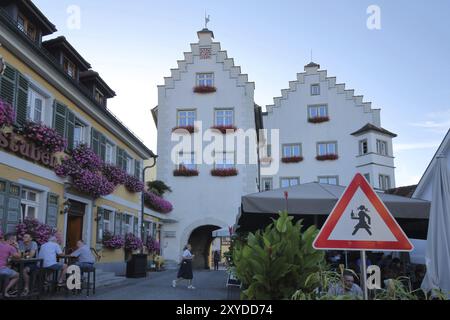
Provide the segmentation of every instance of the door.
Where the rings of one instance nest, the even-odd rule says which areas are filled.
[[[86,205],[82,203],[71,200],[69,200],[69,208],[67,221],[66,242],[66,254],[76,250],[76,244],[78,240],[82,240],[83,234],[83,225]]]
[[[67,252],[71,252],[75,250],[76,250],[76,245],[77,241],[82,239],[83,223],[83,216],[69,215],[68,218],[67,234],[66,249]]]

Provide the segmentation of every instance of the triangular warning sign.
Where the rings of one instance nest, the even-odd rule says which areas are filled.
[[[367,181],[361,174],[357,174],[352,181],[336,204],[313,244],[313,248],[320,249],[357,250],[398,251],[410,251],[414,248],[405,234],[382,201]]]

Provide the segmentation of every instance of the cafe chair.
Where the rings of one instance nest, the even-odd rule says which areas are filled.
[[[82,288],[82,290],[86,288],[86,293],[88,297],[90,295],[90,291],[92,288],[92,292],[95,296],[96,284],[96,271],[95,264],[94,266],[84,267],[81,268]],[[84,288],[83,289],[83,284],[84,284]],[[87,274],[86,278],[85,274]]]

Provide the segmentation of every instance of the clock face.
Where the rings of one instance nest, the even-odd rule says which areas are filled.
[[[200,48],[200,59],[210,59],[211,55],[211,48]]]

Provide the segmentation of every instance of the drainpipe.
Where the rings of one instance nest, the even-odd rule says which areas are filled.
[[[145,174],[147,169],[151,169],[152,168],[156,165],[157,155],[153,155],[155,156],[152,156],[153,162],[153,164],[144,168],[143,167],[142,176],[142,180],[144,183],[144,189],[141,194],[141,240],[144,241],[145,226],[144,221],[144,210],[145,190]],[[144,249],[142,245],[141,251],[142,255],[144,253]]]

